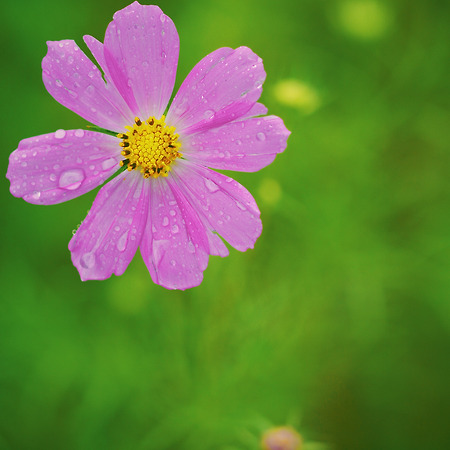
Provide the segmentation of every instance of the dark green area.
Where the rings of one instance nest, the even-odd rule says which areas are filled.
[[[2,226],[0,281],[0,450],[258,449],[261,433],[270,426],[292,424],[307,440],[327,443],[336,450],[435,450],[449,448],[449,335],[450,321],[448,255],[448,182],[449,106],[448,75],[449,63],[448,2],[393,0],[369,5],[365,17],[354,3],[318,0],[160,1],[160,6],[174,20],[182,40],[177,87],[197,61],[217,47],[247,45],[263,58],[268,75],[262,99],[271,113],[281,116],[292,133],[287,150],[272,165],[256,174],[232,174],[254,194],[262,213],[264,231],[254,250],[242,253],[231,249],[229,258],[211,257],[202,286],[185,292],[168,291],[153,284],[138,253],[124,275],[101,282],[80,282],[66,245],[95,198],[95,191],[65,204],[48,207],[30,205],[10,195],[8,180],[1,179]],[[2,8],[2,167],[5,174],[9,155],[21,139],[61,129],[85,127],[85,121],[55,102],[42,85],[40,63],[46,52],[45,40],[74,39],[81,45],[84,33],[101,39],[112,14],[127,2],[101,0],[72,2],[43,0],[39,2],[7,2]],[[287,78],[309,85],[321,101],[314,111],[281,103],[276,97],[276,85]]]

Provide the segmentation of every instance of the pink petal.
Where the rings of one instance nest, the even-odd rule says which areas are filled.
[[[113,274],[118,275],[123,274],[138,248],[145,225],[147,215],[149,195],[149,186],[139,172],[127,172],[122,173],[107,184],[99,192],[91,209],[69,244],[73,263],[78,270],[83,281],[92,279],[101,280],[108,278]]]
[[[176,127],[178,133],[186,135],[216,127],[237,119],[249,112],[262,93],[262,85],[266,76],[261,59],[247,47],[240,47],[235,50],[228,48],[221,48],[202,59],[193,69],[182,84],[171,106],[167,116],[167,122]]]
[[[243,251],[253,247],[262,230],[259,210],[251,194],[241,185],[231,178],[198,165],[183,160],[179,162],[172,172],[177,182],[193,206],[209,226],[210,230],[215,231],[238,250]]]
[[[203,278],[203,271],[207,268],[209,245],[204,226],[197,214],[180,190],[169,178],[164,179],[151,180],[151,193],[149,215],[141,246],[141,253],[154,282],[169,289],[179,289],[183,290],[200,284]]]
[[[129,105],[134,114],[141,118],[146,119],[151,116],[159,117],[163,114],[172,93],[175,80],[179,50],[179,38],[175,26],[170,18],[163,14],[159,7],[144,5],[135,2],[114,14],[114,19],[109,25],[106,32],[104,46],[105,50],[104,54],[110,75],[117,88]]]
[[[55,204],[75,198],[97,187],[118,170],[121,158],[119,140],[115,137],[93,131],[75,130],[66,131],[60,130],[53,133],[30,138],[21,141],[18,148],[10,156],[7,178],[11,181],[11,193],[17,197],[23,197],[27,202],[37,204]]]
[[[127,126],[128,125],[132,124],[136,115],[132,112],[120,93],[119,92],[112,81],[104,56],[104,45],[92,36],[86,35],[82,37],[104,74],[104,78],[106,81],[106,86],[110,97],[114,104],[119,106],[121,111],[123,111],[128,120]]]
[[[209,130],[183,139],[183,154],[187,159],[209,167],[219,169],[252,172],[259,170],[272,162],[277,154],[282,152],[286,147],[289,132],[280,118],[275,116],[267,116],[252,118],[226,124],[219,128]]]
[[[256,102],[253,106],[245,115],[240,117],[238,120],[246,120],[244,119],[260,116],[266,115],[268,111],[267,107],[261,103]]]
[[[123,101],[117,102],[117,96],[109,91],[98,68],[92,62],[79,48],[74,41],[70,40],[55,42],[48,42],[48,51],[42,62],[43,76],[43,81],[49,93],[60,103],[90,122],[101,127],[115,131],[121,131],[125,125],[129,125],[131,115],[128,108],[123,108]]]

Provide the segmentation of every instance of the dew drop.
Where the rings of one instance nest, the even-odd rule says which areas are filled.
[[[77,98],[78,96],[78,95],[75,91],[68,89],[67,90],[68,94],[73,98]]]
[[[246,211],[247,208],[241,203],[238,201],[236,201],[236,206],[240,209],[244,211]]]
[[[70,170],[64,171],[61,175],[59,179],[59,187],[65,189],[70,190],[74,190],[80,187],[85,177],[84,171],[80,169],[74,169]]]
[[[166,15],[165,14],[161,14],[160,17],[161,22],[164,23],[166,19]]]
[[[41,194],[41,192],[37,191],[33,191],[33,194],[32,192],[31,196],[34,200],[38,200],[40,198]]]
[[[238,139],[235,141],[236,145],[241,145],[242,143],[242,141]]]
[[[25,161],[21,163],[22,168],[23,167],[27,167],[27,161],[26,163]]]
[[[61,87],[63,86],[63,84],[61,80],[59,79],[58,78],[55,82],[56,86]]]
[[[117,242],[117,249],[122,252],[126,249],[126,243],[127,245],[129,231],[127,229],[127,231],[123,233],[120,237]]]
[[[262,132],[258,132],[256,136],[257,140],[262,141],[264,141],[266,139],[266,135]]]
[[[172,232],[175,234],[179,232],[179,229],[178,225],[174,224],[172,227]]]
[[[171,260],[170,263],[173,267],[176,266],[176,261],[175,260]]]
[[[120,226],[116,225],[114,228],[114,229],[116,232],[120,231]]]
[[[161,53],[161,57],[162,59],[166,59],[167,56],[165,52],[163,50]]]
[[[50,181],[54,181],[52,182],[56,181],[57,177],[56,174],[51,174],[49,178],[50,178]]]
[[[212,193],[213,193],[220,189],[219,188],[216,183],[215,184],[212,180],[205,178],[204,177],[204,182],[207,189]]]
[[[57,130],[54,134],[55,138],[58,139],[63,139],[66,135],[66,131],[62,129]]]
[[[169,220],[168,217],[164,217],[162,223],[163,226],[167,226],[169,224]]]
[[[84,254],[80,259],[80,263],[83,268],[88,269],[92,268],[94,266],[95,262],[95,254],[92,252],[91,252]]]
[[[213,110],[206,110],[204,113],[203,117],[206,119],[212,119],[215,113]]]
[[[76,129],[78,130],[75,130],[74,135],[77,137],[82,138],[84,135],[84,130],[80,129]]]
[[[101,166],[104,171],[108,170],[116,165],[116,160],[113,158],[109,158],[104,161],[103,161]]]
[[[169,213],[171,216],[175,216],[176,215],[176,211],[174,210],[170,210]]]

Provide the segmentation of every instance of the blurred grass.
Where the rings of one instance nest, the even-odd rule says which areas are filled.
[[[232,174],[252,191],[261,209],[264,231],[254,250],[242,254],[233,250],[227,259],[212,257],[202,286],[185,292],[172,292],[153,285],[139,254],[122,277],[100,282],[81,283],[66,248],[73,229],[81,222],[96,193],[53,207],[32,206],[10,196],[8,180],[2,179],[3,237],[1,241],[0,362],[0,450],[44,449],[257,449],[262,431],[272,426],[289,423],[299,430],[307,441],[328,442],[334,449],[448,449],[449,386],[448,217],[448,55],[448,2],[395,0],[391,2],[302,0],[192,2],[163,1],[158,4],[175,22],[182,41],[177,86],[199,59],[219,46],[248,45],[263,58],[268,75],[262,98],[270,113],[281,116],[292,133],[287,151],[270,166],[256,174]],[[82,44],[83,33],[102,39],[111,15],[128,2],[60,2],[45,0],[38,3],[7,2],[1,32],[3,104],[3,165],[6,170],[9,154],[23,138],[64,128],[85,127],[84,121],[58,104],[47,94],[41,80],[40,62],[46,51],[45,41],[71,38]],[[307,97],[286,105],[276,91],[284,80],[292,80],[314,93],[319,102],[309,110]]]

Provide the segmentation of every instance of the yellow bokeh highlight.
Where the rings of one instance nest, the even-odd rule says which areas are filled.
[[[372,0],[349,0],[342,3],[339,8],[337,17],[339,26],[348,34],[361,39],[366,40],[376,39],[384,35],[390,27],[392,16],[390,11],[387,6],[380,2]]]
[[[275,205],[280,199],[282,195],[282,190],[280,185],[276,179],[270,178],[264,178],[261,182],[259,186],[258,191],[260,197],[262,201],[269,205]]]
[[[279,103],[296,108],[307,114],[309,114],[317,110],[321,104],[320,98],[316,90],[311,86],[297,79],[287,79],[279,81],[275,86],[274,91],[274,96]]]

